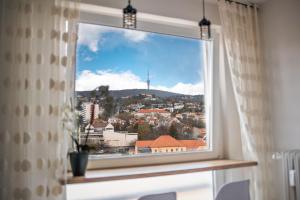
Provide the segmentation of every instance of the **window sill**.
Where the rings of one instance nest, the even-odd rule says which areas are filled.
[[[154,166],[131,167],[125,168],[112,169],[92,170],[88,170],[85,177],[73,177],[69,173],[67,180],[62,180],[60,184],[71,184],[88,183],[109,181],[122,180],[134,179],[151,177],[166,176],[170,175],[183,174],[208,171],[221,170],[246,167],[257,166],[258,163],[255,161],[227,160],[211,160],[207,161],[191,162],[176,164],[169,164]]]

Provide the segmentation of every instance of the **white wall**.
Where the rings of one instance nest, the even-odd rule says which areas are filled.
[[[263,5],[261,10],[262,14],[262,39],[264,47],[265,63],[270,76],[270,85],[269,83],[272,106],[272,121],[273,133],[275,137],[276,148],[279,150],[287,150],[295,148],[300,148],[300,131],[299,127],[300,119],[300,39],[300,0],[273,0],[267,2]]]
[[[80,184],[75,184],[67,185],[67,199],[70,200],[136,200],[142,196],[152,194],[156,194],[177,191],[177,200],[213,200],[211,172],[202,172],[200,173],[185,174],[177,175],[167,176],[138,179],[131,180],[113,181],[94,183]]]
[[[132,0],[132,5],[140,12],[148,13],[170,17],[178,18],[182,19],[199,21],[202,17],[202,1],[200,0],[141,0]],[[127,0],[81,0],[82,3],[87,3],[109,7],[116,8],[124,8],[127,4]],[[207,18],[210,19],[213,24],[220,24],[220,22],[217,8],[215,4],[207,3],[206,8]]]
[[[269,76],[269,90],[271,101],[272,132],[275,139],[275,150],[278,151],[294,149],[300,149],[300,87],[300,4],[300,0],[269,0],[262,5],[260,10],[261,16],[261,20],[262,42],[264,50],[264,56],[265,66]],[[282,170],[279,165],[279,172],[275,175],[278,179],[279,188],[281,189],[280,194],[284,194],[282,179]],[[284,200],[284,196],[279,196],[277,200]],[[279,160],[277,164],[281,164]]]
[[[197,0],[135,0],[131,2],[138,11],[137,24],[137,30],[183,36],[195,38],[199,38],[199,28],[197,24],[202,18],[202,6],[201,1]],[[127,0],[82,0],[81,2],[83,6],[80,8],[84,8],[87,5],[102,6],[117,9],[116,13],[111,16],[99,15],[99,11],[96,15],[94,12],[81,12],[81,22],[111,26],[122,27],[121,10],[123,8],[127,5]],[[210,3],[206,3],[206,17],[215,25],[219,25],[220,23],[217,5]],[[194,23],[193,27],[184,23],[175,25],[174,22],[167,22],[160,19],[145,19],[138,15],[141,13],[179,19],[189,23]],[[94,7],[95,13],[101,9]]]

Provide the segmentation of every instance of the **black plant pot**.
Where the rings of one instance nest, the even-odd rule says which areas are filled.
[[[73,152],[71,153],[70,154],[70,162],[72,170],[73,176],[84,176],[85,174],[88,162],[88,152]]]

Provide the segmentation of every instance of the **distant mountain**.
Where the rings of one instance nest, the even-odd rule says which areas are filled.
[[[158,90],[149,90],[149,91],[146,89],[128,89],[124,90],[114,90],[110,91],[112,96],[117,98],[131,96],[136,96],[140,94],[149,94],[154,95],[158,97],[163,98],[175,96],[181,95],[181,94],[164,91]]]
[[[115,98],[128,97],[132,96],[136,96],[140,94],[149,94],[154,95],[158,97],[163,98],[179,96],[192,96],[194,95],[185,95],[177,93],[175,93],[159,90],[149,90],[149,91],[146,89],[126,89],[122,90],[111,90],[109,94]],[[90,95],[90,91],[77,91],[77,95],[79,95],[85,97],[89,97]],[[196,95],[194,96],[199,96],[200,95]]]

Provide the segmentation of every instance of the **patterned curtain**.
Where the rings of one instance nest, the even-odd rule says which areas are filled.
[[[75,46],[77,38],[76,29],[76,20],[79,14],[76,1],[58,0],[0,0],[0,93],[0,189],[0,199],[12,200],[17,199],[27,200],[32,199],[66,199],[65,188],[60,184],[60,180],[66,178],[67,150],[67,143],[68,135],[62,123],[65,109],[74,93],[74,80]]]
[[[270,200],[275,199],[275,193],[272,180],[274,174],[272,160],[272,139],[270,131],[270,122],[267,91],[265,79],[265,72],[262,64],[259,40],[258,8],[229,2],[224,0],[220,0],[218,4],[222,27],[222,30],[233,86],[239,114],[240,122],[243,154],[245,159],[258,161],[258,167],[249,169],[251,181],[253,185],[251,194],[255,200]]]

